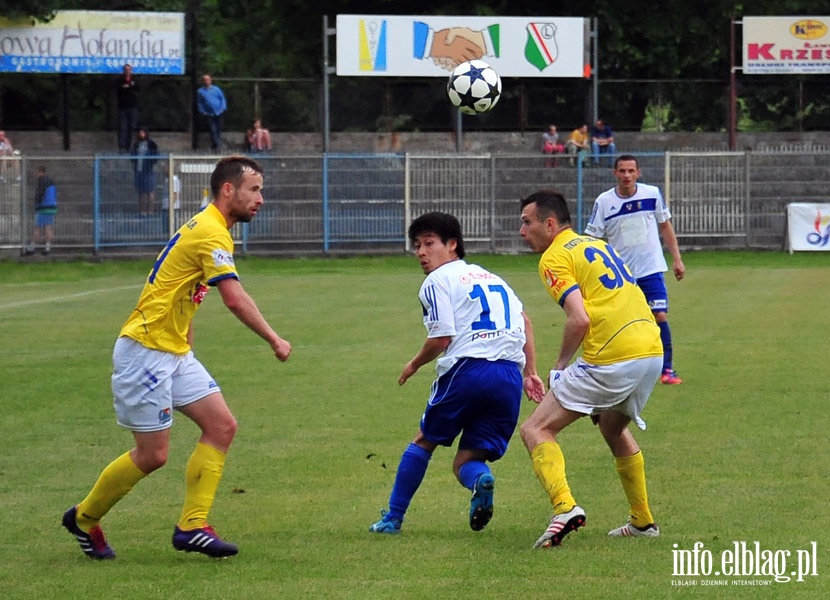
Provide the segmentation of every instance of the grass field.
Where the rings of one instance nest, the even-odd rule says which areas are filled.
[[[131,435],[114,423],[109,382],[113,338],[133,305],[152,261],[51,264],[0,263],[0,407],[0,591],[9,599],[66,599],[477,598],[830,598],[830,494],[827,402],[830,265],[826,255],[728,252],[686,254],[687,279],[669,283],[676,366],[685,384],[657,387],[644,414],[649,430],[636,434],[644,453],[653,510],[664,532],[658,539],[609,539],[606,532],[627,520],[627,506],[609,453],[596,430],[584,419],[560,435],[573,492],[588,514],[587,525],[557,549],[535,552],[530,546],[546,526],[551,511],[517,433],[505,458],[493,466],[497,481],[495,518],[484,532],[471,532],[467,524],[468,494],[451,476],[451,450],[438,449],[399,537],[382,537],[366,532],[387,502],[400,454],[415,433],[435,370],[426,367],[401,388],[396,382],[401,369],[425,336],[416,295],[423,275],[412,257],[237,261],[243,281],[275,328],[295,346],[288,364],[277,363],[266,345],[227,312],[213,291],[195,319],[195,353],[214,374],[241,424],[210,519],[222,535],[240,546],[239,556],[222,562],[173,551],[169,540],[182,503],[184,465],[198,434],[183,416],[175,420],[169,465],[142,482],[109,514],[103,526],[119,558],[103,563],[89,561],[59,524],[63,511],[84,496],[105,464],[131,446]],[[550,367],[559,344],[564,313],[549,299],[537,277],[533,256],[470,256],[470,260],[495,270],[514,285],[535,325],[541,372]],[[702,572],[711,556],[710,575],[676,576],[676,550],[693,550],[697,541]],[[737,575],[715,577],[725,553],[743,541],[748,548]],[[806,556],[815,561],[804,581],[775,582],[771,572],[790,574]],[[746,563],[753,552],[763,563],[758,575]]]

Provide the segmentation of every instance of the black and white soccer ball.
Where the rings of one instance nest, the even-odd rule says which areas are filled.
[[[491,110],[496,104],[501,94],[502,86],[500,77],[493,68],[483,61],[479,60],[472,60],[460,64],[451,72],[447,85],[447,92],[451,103],[463,113],[473,115]]]

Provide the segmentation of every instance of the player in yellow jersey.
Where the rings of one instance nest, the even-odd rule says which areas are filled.
[[[175,409],[196,423],[202,434],[186,466],[184,507],[171,539],[175,550],[199,552],[218,559],[238,553],[236,546],[221,539],[206,520],[222,475],[226,454],[237,430],[237,423],[216,383],[192,352],[193,317],[211,287],[217,288],[225,306],[243,323],[269,343],[278,361],[287,361],[292,346],[272,329],[238,279],[233,257],[234,244],[229,229],[238,222],[250,222],[262,205],[263,169],[256,161],[244,156],[229,156],[218,161],[210,177],[212,202],[177,231],[155,261],[137,303],[123,327],[114,346],[112,384],[117,422],[133,432],[135,447],[108,464],[85,499],[65,512],[62,523],[77,539],[83,552],[93,559],[108,559],[116,557],[98,523],[134,485],[168,461],[169,435]]]
[[[569,210],[563,195],[553,190],[541,190],[521,200],[521,235],[534,252],[542,254],[539,264],[539,274],[549,294],[564,309],[566,317],[560,350],[549,380],[550,388],[533,413],[520,427],[521,436],[531,457],[534,471],[550,498],[554,514],[548,527],[533,547],[544,548],[560,545],[567,534],[585,525],[585,513],[572,496],[565,473],[565,459],[555,438],[560,431],[583,416],[590,415],[611,450],[624,491],[630,506],[630,521],[608,533],[613,536],[658,536],[660,532],[649,509],[642,452],[627,426],[632,420],[643,430],[646,426],[640,415],[661,373],[663,352],[658,328],[644,296],[624,262],[606,241],[575,233],[571,227]],[[571,362],[581,344],[582,355]]]

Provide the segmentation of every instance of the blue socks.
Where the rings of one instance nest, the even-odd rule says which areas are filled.
[[[490,473],[490,470],[486,463],[479,461],[469,461],[461,466],[459,470],[459,477],[461,482],[464,487],[472,491],[476,482],[481,475],[485,473]]]
[[[663,365],[663,370],[671,370],[673,362],[673,353],[671,333],[668,322],[657,323],[660,330],[660,336],[663,347],[664,354]]]
[[[422,482],[432,455],[414,443],[410,443],[402,455],[389,501],[389,516],[402,520],[414,495]]]

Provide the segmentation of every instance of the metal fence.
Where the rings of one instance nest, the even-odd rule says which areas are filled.
[[[519,198],[545,186],[559,189],[570,200],[575,229],[583,230],[596,196],[616,184],[608,164],[590,167],[571,165],[567,157],[559,157],[548,167],[547,158],[536,154],[331,154],[258,156],[265,172],[264,206],[252,222],[235,226],[232,232],[241,253],[307,255],[334,253],[390,253],[407,251],[406,228],[413,218],[429,210],[445,210],[459,216],[470,250],[505,253],[526,251],[525,244],[519,237]],[[125,154],[70,157],[65,156],[13,157],[0,162],[0,247],[12,254],[27,244],[33,220],[35,169],[43,165],[58,187],[59,210],[54,229],[53,254],[155,255],[171,234],[199,209],[209,193],[209,177],[217,156],[171,155],[159,157],[153,166],[152,205],[140,204],[136,176],[137,158]],[[681,152],[637,154],[642,174],[640,181],[661,187],[672,211],[674,227],[683,248],[784,248],[786,244],[786,206],[792,202],[827,202],[826,183],[830,174],[830,152]],[[168,200],[180,188],[178,202]]]

